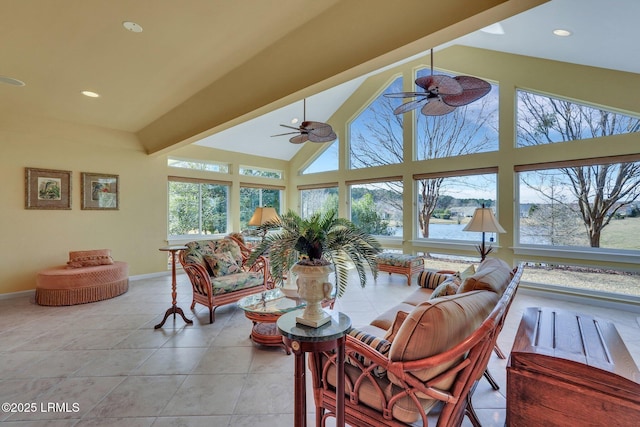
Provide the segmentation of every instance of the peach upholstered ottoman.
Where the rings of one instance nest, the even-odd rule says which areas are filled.
[[[109,299],[127,292],[129,283],[128,270],[128,263],[119,261],[113,261],[108,250],[70,252],[70,260],[66,266],[60,266],[44,270],[38,273],[35,298],[37,304],[51,306],[75,305]]]

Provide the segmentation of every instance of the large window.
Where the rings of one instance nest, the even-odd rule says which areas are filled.
[[[517,94],[517,147],[547,144],[595,138],[640,131],[640,120],[637,118],[568,101],[519,90]]]
[[[339,140],[337,139],[332,143],[310,164],[302,172],[302,174],[306,174],[339,170],[339,164]]]
[[[326,187],[300,188],[300,195],[301,205],[300,214],[302,218],[310,218],[315,212],[325,212],[331,209],[338,210],[338,186],[328,186]]]
[[[229,172],[229,165],[225,163],[214,162],[210,161],[198,160],[192,160],[169,157],[168,160],[168,166],[177,168],[197,170],[212,172],[227,173]]]
[[[454,172],[447,174],[422,174],[414,176],[417,189],[416,213],[418,226],[417,233],[417,238],[424,238],[454,240],[467,240],[480,241],[481,233],[467,232],[462,230],[472,217],[475,209],[483,205],[490,208],[495,208],[497,195],[496,174],[492,169],[482,173],[478,171]],[[487,240],[495,240],[497,236],[488,235]]]
[[[178,238],[184,236],[222,234],[227,232],[228,214],[228,199],[229,185],[225,184],[177,178],[169,180],[168,189],[169,210],[168,214],[169,222],[168,233],[170,238]]]
[[[403,188],[402,181],[396,178],[374,182],[353,183],[349,186],[350,192],[350,214],[352,222],[370,234],[382,236],[403,236],[403,209],[402,198]]]
[[[279,188],[269,188],[242,186],[240,189],[240,226],[242,230],[246,229],[251,218],[256,208],[266,206],[275,208],[276,212],[280,214],[281,208],[282,190]]]
[[[416,152],[415,159],[422,160],[450,157],[498,150],[498,87],[493,84],[491,92],[480,99],[468,105],[456,108],[453,112],[440,116],[426,116],[418,112],[416,114],[416,131],[415,146]],[[418,71],[417,76],[422,77],[430,75],[431,71],[427,68]],[[439,71],[434,74],[444,74]]]
[[[627,250],[640,250],[640,241],[636,238],[640,233],[640,164],[637,158],[625,158],[626,162],[610,163],[598,163],[603,160],[566,162],[559,164],[549,164],[545,169],[523,166],[517,168],[519,185],[519,243],[523,245],[570,246]]]
[[[240,166],[239,171],[240,175],[260,177],[266,178],[281,179],[283,178],[283,171],[279,170],[261,168],[246,166]]]
[[[385,91],[381,94],[350,123],[350,138],[349,142],[350,168],[357,169],[392,164],[398,164],[403,162],[403,115],[394,115],[393,111],[402,101],[398,98],[390,98],[384,97],[384,93],[396,93],[402,91],[402,79],[400,76],[388,86]]]

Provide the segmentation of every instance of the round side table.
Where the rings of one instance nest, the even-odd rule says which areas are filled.
[[[166,312],[162,321],[158,324],[154,326],[154,329],[158,329],[162,327],[170,315],[173,314],[174,320],[178,313],[187,324],[193,324],[193,320],[186,318],[185,314],[181,308],[177,306],[177,296],[176,265],[176,253],[181,250],[186,249],[186,246],[168,246],[158,249],[161,251],[166,251],[171,253],[172,259],[172,305]]]
[[[345,423],[344,405],[345,387],[344,366],[346,333],[351,326],[351,319],[345,314],[338,312],[333,312],[329,322],[317,328],[296,323],[296,317],[302,315],[302,310],[298,310],[281,315],[277,322],[278,331],[282,334],[284,343],[291,348],[295,355],[294,416],[294,427],[306,427],[306,381],[305,377],[306,365],[306,352],[312,353],[336,350],[337,354],[336,361],[337,368],[336,395],[336,427],[344,427]]]

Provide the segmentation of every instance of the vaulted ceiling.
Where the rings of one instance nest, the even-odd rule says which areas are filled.
[[[136,133],[147,153],[162,153],[176,146],[187,144],[353,79],[546,2],[542,0],[405,0],[398,2],[383,0],[184,0],[180,2],[151,0],[116,0],[102,1],[70,0],[4,0],[0,19],[0,113],[6,116],[22,114]],[[127,21],[137,23],[143,32],[128,31],[122,24]],[[84,90],[96,92],[101,97],[89,99],[80,93]]]

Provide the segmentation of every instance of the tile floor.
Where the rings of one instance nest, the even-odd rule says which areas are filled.
[[[111,300],[69,307],[41,307],[34,304],[32,295],[0,300],[0,401],[22,405],[20,413],[0,412],[0,423],[9,426],[124,426],[128,427],[203,426],[289,426],[293,424],[293,358],[279,349],[256,348],[248,338],[252,326],[241,310],[232,305],[217,309],[215,324],[208,324],[208,310],[198,305],[196,316],[189,309],[191,291],[187,276],[178,274],[178,303],[195,322],[193,326],[186,326],[180,318],[168,320],[162,329],[153,330],[170,304],[170,276],[131,281],[129,292]],[[563,307],[614,321],[638,365],[640,361],[640,341],[638,313],[612,308],[601,308],[557,299],[520,289],[498,342],[501,348],[509,352],[523,308],[530,306]],[[404,276],[381,274],[376,283],[371,281],[364,290],[354,283],[335,307],[351,316],[354,326],[364,324],[414,290],[416,286],[408,287]],[[506,362],[492,355],[490,370],[501,386],[499,391],[493,391],[485,380],[481,380],[474,396],[474,405],[485,427],[504,425]],[[313,425],[313,398],[308,393],[308,425]]]

